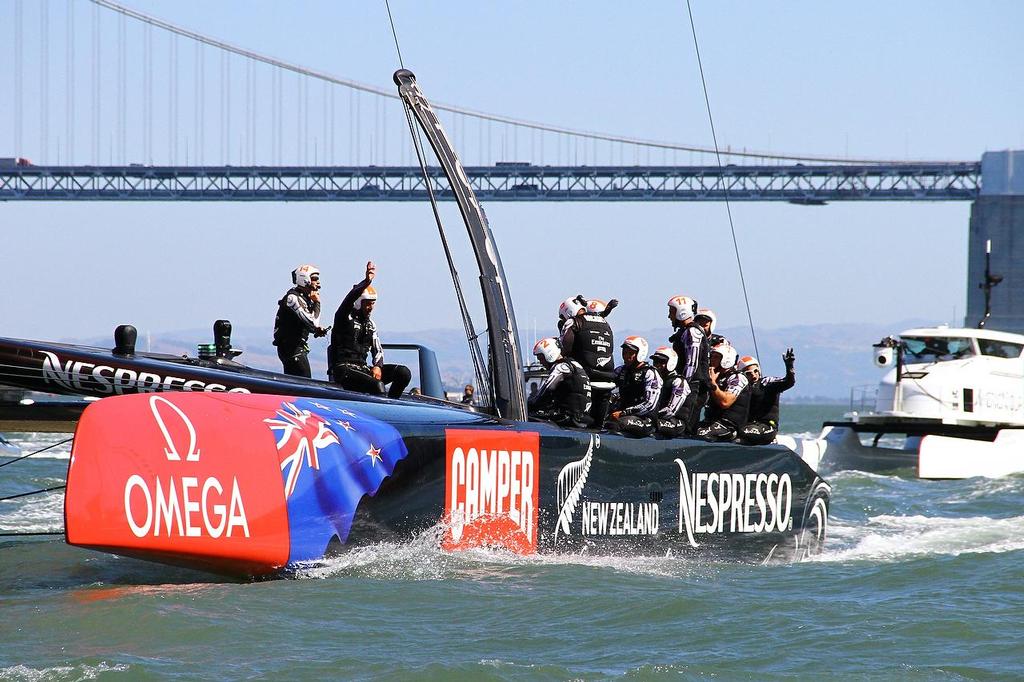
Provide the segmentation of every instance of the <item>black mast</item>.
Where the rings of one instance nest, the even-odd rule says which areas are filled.
[[[405,68],[394,73],[394,81],[398,87],[400,96],[417,121],[429,141],[446,176],[465,223],[480,272],[480,282],[486,311],[492,400],[499,417],[522,421],[527,420],[527,414],[522,373],[522,363],[518,342],[518,330],[503,268],[488,222],[464,170],[437,117],[417,85],[414,74]]]

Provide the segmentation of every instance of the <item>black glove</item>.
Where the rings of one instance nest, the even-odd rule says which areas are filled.
[[[795,356],[793,348],[789,348],[783,356],[783,359],[787,372],[793,371],[795,360]]]

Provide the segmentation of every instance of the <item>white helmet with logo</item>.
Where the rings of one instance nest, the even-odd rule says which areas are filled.
[[[562,320],[569,319],[575,317],[579,311],[583,309],[583,307],[573,296],[564,300],[559,307],[559,318]]]
[[[600,299],[590,299],[587,304],[586,308],[588,313],[593,314],[599,314],[603,312],[607,309],[607,302]]]
[[[753,367],[757,367],[760,371],[759,362],[755,357],[751,356],[744,356],[739,359],[738,364],[738,368],[744,372]]]
[[[719,354],[721,357],[720,367],[724,370],[728,370],[736,366],[738,358],[738,354],[734,347],[727,343],[722,343],[714,348],[711,352]]]
[[[669,346],[661,346],[651,356],[652,363],[660,360],[666,362],[667,371],[671,372],[676,369],[678,362],[678,357],[676,352]]]
[[[698,305],[696,300],[686,296],[678,295],[668,299],[668,305],[673,319],[682,322],[686,322],[693,319],[697,313]]]
[[[309,264],[303,264],[296,268],[292,273],[293,283],[300,287],[309,287],[314,282],[319,282],[320,276],[320,271],[316,266]]]
[[[366,288],[354,303],[353,307],[358,310],[362,310],[362,305],[364,301],[377,301],[377,293],[373,286],[367,286]]]
[[[711,321],[710,322],[709,331],[713,333],[715,330],[717,322],[717,317],[713,310],[709,308],[699,308],[695,317],[698,318],[704,317]]]
[[[632,349],[637,355],[637,362],[643,362],[647,359],[648,349],[648,343],[642,336],[629,336],[624,341],[621,347]]]
[[[543,361],[549,364],[554,363],[561,355],[561,349],[558,340],[552,337],[540,339],[533,348],[533,354]]]

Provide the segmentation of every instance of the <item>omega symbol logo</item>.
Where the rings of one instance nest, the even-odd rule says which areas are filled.
[[[153,394],[150,398],[150,408],[167,444],[167,448],[164,453],[169,461],[181,461],[181,456],[176,445],[169,432],[163,415],[158,407],[158,403],[168,406],[180,419],[187,429],[189,436],[188,446],[186,454],[186,461],[193,462],[199,461],[200,452],[196,447],[196,434],[194,426],[186,415],[178,406],[161,396]]]

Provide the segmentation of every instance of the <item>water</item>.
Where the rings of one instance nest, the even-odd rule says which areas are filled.
[[[1022,676],[1024,667],[1024,477],[940,482],[846,472],[833,476],[832,520],[826,553],[810,563],[768,566],[671,559],[634,559],[575,556],[520,557],[496,552],[442,553],[429,533],[413,542],[363,548],[304,571],[298,579],[243,583],[68,547],[57,538],[0,541],[0,680],[281,678],[565,679],[832,678],[948,680]],[[0,469],[0,496],[61,483],[67,463],[67,447]],[[61,495],[55,494],[0,503],[0,531],[60,529]],[[783,406],[784,430],[792,435],[817,433],[821,420],[839,417],[843,407]],[[49,434],[18,434],[25,451],[61,438]]]

